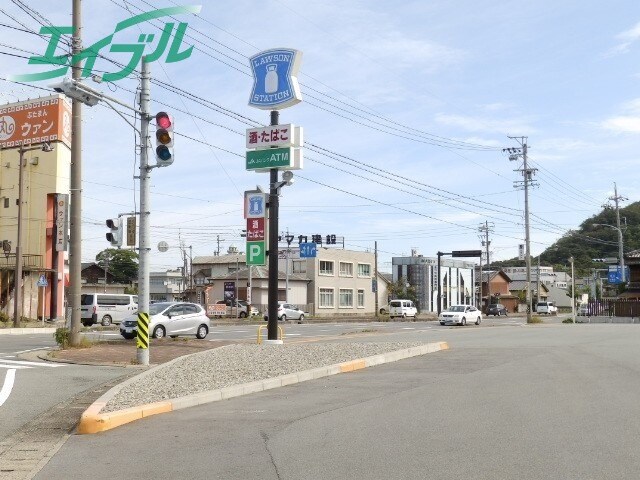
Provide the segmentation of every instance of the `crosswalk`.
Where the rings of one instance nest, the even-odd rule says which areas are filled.
[[[0,369],[15,369],[17,370],[22,369],[41,368],[39,367],[48,368],[54,368],[63,367],[67,365],[62,363],[42,362],[32,361],[16,360],[12,360],[5,357],[0,357]]]

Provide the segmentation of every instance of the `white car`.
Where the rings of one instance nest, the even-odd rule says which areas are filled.
[[[557,315],[558,311],[558,310],[554,303],[552,302],[544,301],[542,302],[538,302],[536,306],[536,313],[542,314],[553,315]]]
[[[199,304],[184,302],[160,302],[149,305],[149,334],[155,338],[161,338],[168,336],[174,338],[181,335],[194,335],[199,339],[204,339],[208,334],[210,327],[210,321],[204,309]],[[120,333],[126,339],[134,339],[137,335],[137,314],[128,317],[121,322],[120,327]]]
[[[281,321],[285,321],[288,319],[296,319],[300,322],[304,322],[305,312],[294,305],[286,303],[279,303],[278,305],[277,318]],[[264,316],[264,320],[268,322],[268,311]]]
[[[411,300],[398,299],[390,301],[389,306],[389,318],[392,319],[399,317],[402,318],[411,317],[415,320],[417,316],[417,309]]]
[[[480,325],[482,318],[482,312],[472,305],[461,304],[463,305],[454,305],[441,312],[439,319],[441,325],[449,324],[456,325],[465,325],[468,323],[475,323],[476,325]]]

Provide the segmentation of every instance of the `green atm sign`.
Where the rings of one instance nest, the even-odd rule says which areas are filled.
[[[278,168],[288,168],[293,167],[294,157],[294,153],[292,148],[288,147],[289,148],[274,148],[259,150],[248,150],[246,153],[246,170],[256,170]]]

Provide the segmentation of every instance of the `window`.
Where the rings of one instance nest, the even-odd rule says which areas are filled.
[[[334,304],[334,293],[333,289],[329,288],[319,288],[319,308],[333,308]]]
[[[371,275],[371,265],[369,264],[358,264],[358,276],[361,277],[370,277]]]
[[[322,261],[321,259],[320,264],[320,275],[334,275],[334,262],[332,261]]]
[[[306,261],[293,261],[292,270],[293,273],[306,273]]]
[[[339,294],[340,298],[339,299],[339,307],[344,308],[353,307],[353,290],[351,289],[340,289]]]
[[[359,289],[358,292],[357,303],[357,307],[360,308],[364,308],[365,304],[365,292],[363,289]]]
[[[353,276],[353,263],[341,262],[339,264],[340,272],[340,276]]]

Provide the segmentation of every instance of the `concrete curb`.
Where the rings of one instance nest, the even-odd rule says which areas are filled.
[[[4,328],[0,329],[0,335],[15,335],[38,334],[54,334],[57,328],[42,327],[44,328]]]
[[[447,342],[436,342],[341,363],[267,379],[194,394],[170,400],[143,405],[112,412],[100,414],[102,409],[122,388],[151,374],[158,368],[164,367],[178,361],[181,357],[175,359],[170,362],[154,367],[112,388],[95,401],[82,415],[77,430],[77,434],[90,434],[105,431],[149,416],[236,397],[337,374],[351,372],[373,366],[449,349]]]

